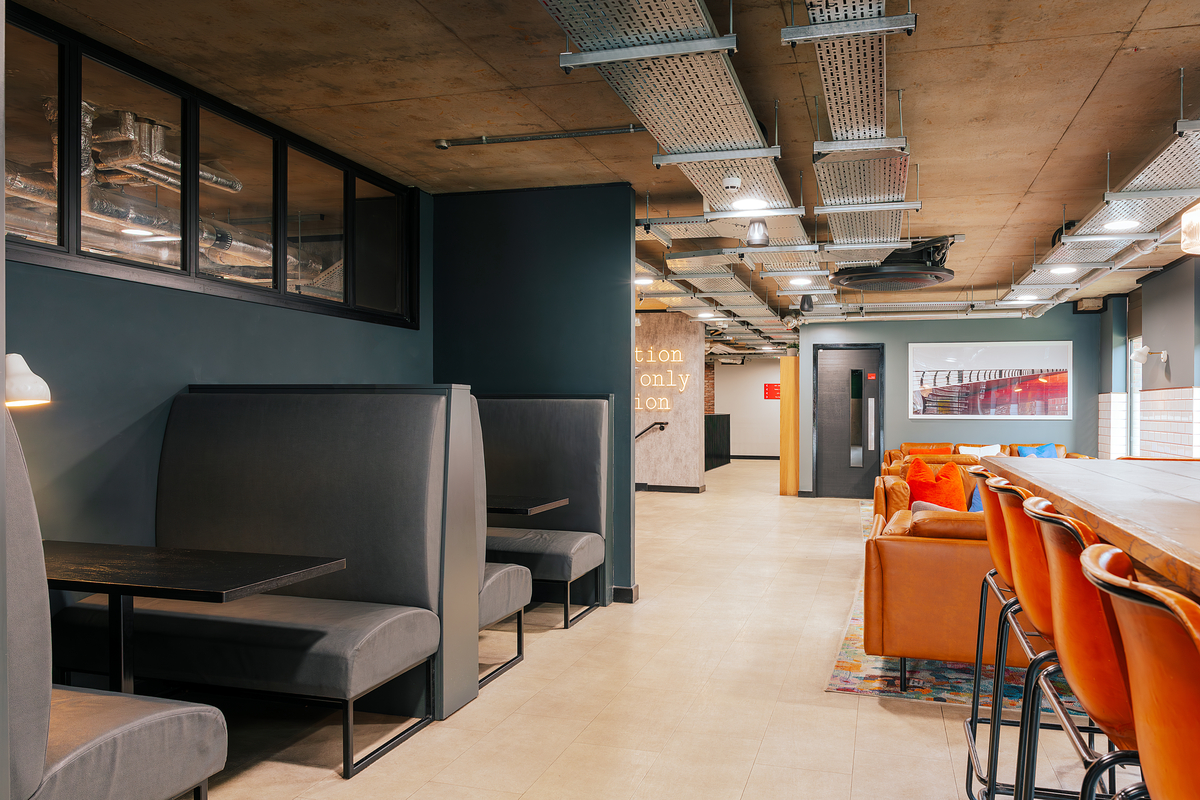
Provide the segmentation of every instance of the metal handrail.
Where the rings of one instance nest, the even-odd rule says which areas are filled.
[[[665,421],[658,422],[654,422],[635,435],[635,441],[656,427],[660,430],[665,430],[665,427],[670,423]]]

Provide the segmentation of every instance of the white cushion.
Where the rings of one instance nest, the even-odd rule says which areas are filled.
[[[959,447],[960,454],[975,455],[982,457],[985,456],[1001,455],[1001,445],[995,444],[996,445],[974,446],[963,445]]]

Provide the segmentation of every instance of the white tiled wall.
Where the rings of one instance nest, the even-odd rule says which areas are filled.
[[[1140,394],[1140,455],[1144,457],[1200,457],[1200,389],[1195,387],[1152,390],[1143,390]]]
[[[1127,429],[1128,413],[1128,395],[1124,393],[1109,393],[1099,395],[1099,459],[1114,459],[1127,455],[1128,433]]]

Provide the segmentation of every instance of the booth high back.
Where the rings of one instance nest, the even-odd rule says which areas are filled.
[[[206,796],[208,778],[224,767],[228,737],[222,713],[213,707],[169,700],[51,686],[51,629],[49,600],[38,519],[24,458],[11,418],[6,414],[6,589],[10,770],[10,789],[13,800],[115,800],[134,797],[150,800],[170,800],[191,789],[197,800]]]
[[[530,569],[534,580],[561,584],[568,601],[564,607],[564,627],[606,601],[606,541],[612,506],[609,478],[612,462],[610,443],[610,400],[596,398],[480,397],[479,408],[484,444],[488,491],[495,494],[569,499],[568,505],[530,516],[490,514],[488,518],[487,557],[489,561],[522,564]],[[570,584],[595,569],[596,589],[589,608],[572,619],[569,613]]]

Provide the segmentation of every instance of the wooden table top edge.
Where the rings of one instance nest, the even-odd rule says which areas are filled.
[[[1165,578],[1170,588],[1181,589],[1200,600],[1200,551],[1188,548],[1164,535],[1158,535],[1152,530],[1132,530],[1121,527],[1119,523],[1110,519],[1111,512],[1088,501],[1063,495],[1052,487],[1048,488],[1020,472],[1023,459],[987,456],[980,460],[982,465],[1013,483],[1051,501],[1058,511],[1081,519],[1094,529],[1102,540],[1123,550],[1132,558],[1155,574]],[[1095,464],[1096,460],[1065,460],[1061,466],[1077,467],[1086,471],[1086,464]],[[1106,463],[1151,464],[1140,468],[1156,468],[1159,462],[1118,462],[1114,460]],[[1135,526],[1137,520],[1119,519]],[[1196,500],[1200,509],[1200,496]],[[1079,464],[1065,463],[1079,461]]]
[[[537,505],[524,507],[520,509],[510,506],[499,505],[487,507],[487,513],[530,516],[567,505],[571,502],[569,497],[565,497],[548,501]],[[523,496],[496,495],[495,499],[506,498],[514,498],[519,499]],[[532,500],[539,499],[533,496],[523,499]]]

